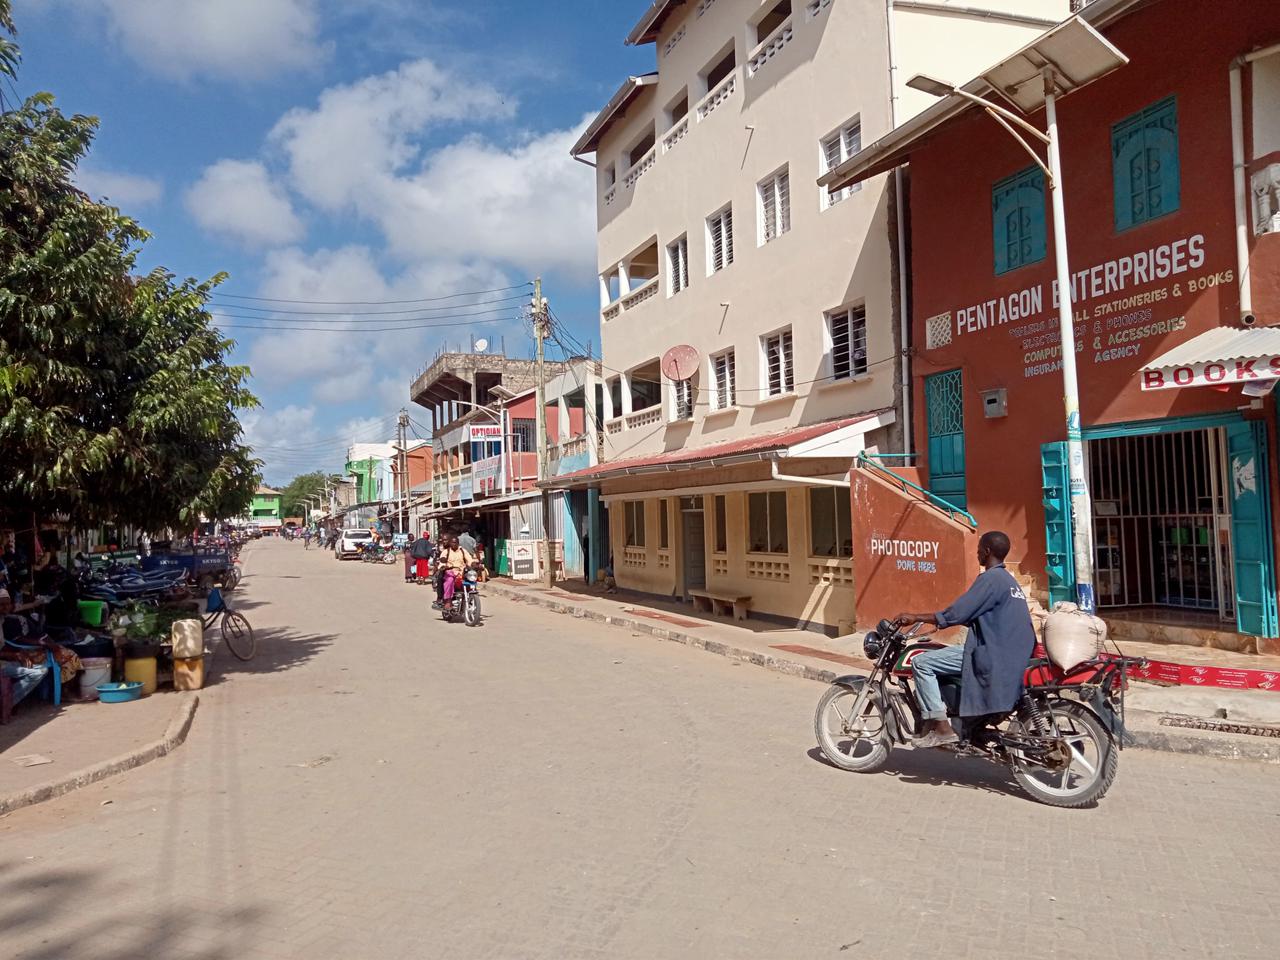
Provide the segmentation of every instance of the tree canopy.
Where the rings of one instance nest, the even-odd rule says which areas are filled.
[[[338,479],[322,470],[295,476],[281,491],[283,516],[305,516],[304,503],[307,498],[323,494],[326,485]]]
[[[115,521],[151,529],[193,523],[200,514],[226,518],[246,508],[258,481],[257,462],[244,442],[237,412],[257,404],[245,385],[249,369],[227,363],[233,342],[222,337],[205,308],[211,291],[224,277],[180,281],[162,268],[137,276],[136,259],[149,234],[115,207],[94,201],[73,185],[72,174],[89,149],[99,122],[94,117],[62,114],[50,93],[39,93],[0,114],[0,452],[0,511],[48,516],[59,512],[84,525]],[[9,0],[0,0],[0,73],[13,73],[18,57],[9,12]]]

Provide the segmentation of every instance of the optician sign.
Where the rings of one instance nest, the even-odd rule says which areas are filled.
[[[1280,354],[1256,358],[1201,362],[1192,364],[1143,370],[1141,388],[1146,391],[1199,386],[1238,385],[1280,379]]]
[[[501,425],[496,424],[472,424],[469,429],[471,442],[478,442],[494,440],[501,441],[503,432]]]

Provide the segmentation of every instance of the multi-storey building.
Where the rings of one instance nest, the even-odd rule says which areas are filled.
[[[921,70],[968,75],[1026,42],[1068,13],[1068,0],[874,3],[845,0],[659,0],[647,8],[626,41],[655,45],[657,72],[628,79],[574,146],[574,157],[594,155],[598,190],[598,248],[604,388],[601,394],[604,464],[556,480],[560,486],[598,488],[608,509],[597,563],[612,555],[619,584],[654,594],[688,596],[695,590],[750,597],[752,612],[831,630],[853,622],[852,530],[846,474],[859,451],[902,451],[900,289],[894,264],[900,194],[889,176],[834,193],[818,188],[817,178],[930,102],[900,81]]]

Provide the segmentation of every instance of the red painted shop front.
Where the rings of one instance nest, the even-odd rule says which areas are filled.
[[[1142,7],[1101,30],[1131,60],[1128,65],[1060,101],[1059,110],[1080,396],[1091,492],[1095,504],[1096,578],[1100,607],[1176,608],[1255,636],[1273,632],[1275,593],[1255,626],[1258,585],[1275,572],[1276,396],[1253,402],[1237,384],[1143,391],[1142,370],[1152,359],[1202,333],[1239,322],[1228,75],[1232,57],[1280,40],[1280,23],[1270,5],[1234,0],[1209,7],[1189,0],[1167,0]],[[937,493],[967,508],[982,528],[1008,531],[1023,571],[1037,574],[1055,600],[1069,596],[1070,578],[1061,555],[1070,531],[1062,443],[1065,437],[1051,214],[1046,201],[1042,225],[1007,198],[1036,185],[1027,155],[987,117],[971,109],[910,150],[910,195],[914,408],[919,467]],[[1251,236],[1254,309],[1260,326],[1280,323],[1280,235]],[[1118,193],[1116,162],[1145,164],[1144,204]],[[1133,157],[1132,130],[1148,138]],[[1043,250],[1026,238],[1044,228]],[[1246,74],[1246,117],[1254,92]]]

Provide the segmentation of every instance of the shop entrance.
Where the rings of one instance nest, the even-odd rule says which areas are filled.
[[[1093,500],[1096,561],[1095,588],[1099,607],[1162,607],[1212,612],[1225,622],[1235,620],[1235,594],[1232,578],[1231,518],[1225,429],[1217,428],[1172,433],[1104,438],[1087,442],[1090,489]]]
[[[683,595],[687,601],[691,590],[701,590],[706,588],[706,571],[705,524],[702,497],[681,497],[680,502],[681,506],[683,557]]]

